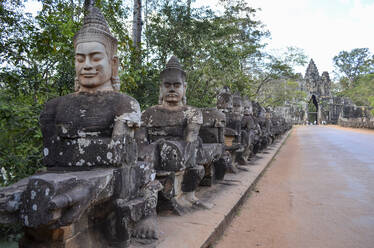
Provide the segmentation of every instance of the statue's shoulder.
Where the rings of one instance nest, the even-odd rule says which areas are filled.
[[[202,111],[203,119],[203,126],[210,127],[220,127],[221,125],[225,126],[226,121],[226,117],[224,113],[216,108],[202,108],[201,111]]]
[[[146,125],[147,126],[151,126],[149,125],[155,124],[153,119],[157,120],[161,118],[162,120],[163,118],[163,114],[166,110],[161,106],[163,105],[156,105],[149,107],[142,112],[142,116],[141,117],[142,123]],[[153,118],[157,116],[159,118]]]
[[[116,104],[115,111],[116,116],[117,120],[121,120],[127,123],[127,125],[132,126],[140,126],[141,120],[141,113],[140,106],[137,100],[134,98],[126,94],[118,92],[111,92],[111,97],[113,97],[113,104]]]
[[[139,112],[140,114],[140,106],[138,101],[134,98],[126,94],[118,92],[112,92],[113,95],[116,99],[121,109],[125,112]]]
[[[201,109],[197,108],[198,107],[188,106],[189,105],[185,106],[184,114],[187,119],[187,123],[190,124],[197,124],[202,125],[203,123],[203,115]]]
[[[62,103],[66,102],[71,96],[69,96],[74,94],[68,94],[70,95],[61,96],[54,98],[50,99],[45,103],[44,108],[41,113],[41,115],[48,114],[53,114],[56,110],[58,106]]]

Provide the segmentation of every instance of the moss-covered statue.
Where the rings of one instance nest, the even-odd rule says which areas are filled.
[[[97,7],[88,5],[83,26],[74,37],[76,80],[76,92],[71,94],[53,99],[47,102],[40,118],[44,147],[44,163],[47,168],[47,172],[29,177],[1,191],[0,213],[6,212],[7,222],[1,214],[0,222],[10,223],[20,221],[25,228],[25,235],[19,247],[126,247],[132,242],[132,238],[143,238],[150,242],[157,238],[155,209],[158,193],[162,186],[155,180],[155,173],[150,162],[137,162],[137,147],[134,137],[134,131],[140,124],[140,108],[138,102],[130,96],[117,92],[119,82],[118,75],[117,41],[111,34],[103,16]]]
[[[137,139],[145,146],[151,144],[156,151],[155,168],[157,172],[157,178],[165,186],[160,195],[160,208],[164,208],[173,210],[180,214],[193,207],[202,207],[207,206],[195,196],[195,191],[204,175],[204,167],[197,164],[196,160],[199,143],[198,139],[199,129],[203,122],[203,117],[201,111],[197,108],[186,105],[186,74],[183,70],[177,58],[173,55],[167,64],[165,69],[160,74],[161,81],[160,90],[159,104],[146,109],[142,115],[142,129]]]

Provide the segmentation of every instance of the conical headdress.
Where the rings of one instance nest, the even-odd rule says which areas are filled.
[[[172,56],[169,61],[168,61],[164,70],[160,73],[160,77],[163,78],[164,75],[172,71],[176,70],[180,72],[181,73],[184,80],[186,79],[186,74],[184,70],[182,68],[177,57],[176,56]]]
[[[116,54],[118,41],[110,32],[108,25],[103,15],[99,9],[90,4],[86,12],[84,19],[82,28],[75,34],[74,39],[74,48],[76,48],[77,44],[84,42],[98,42],[104,45],[109,57],[112,58]]]

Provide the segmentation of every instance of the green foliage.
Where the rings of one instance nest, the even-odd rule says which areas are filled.
[[[215,105],[215,100],[218,89],[225,85],[232,89],[260,100],[267,105],[278,106],[285,102],[303,98],[295,87],[295,82],[286,79],[296,77],[292,66],[305,63],[306,59],[301,50],[294,48],[289,48],[281,54],[264,53],[264,39],[271,35],[256,18],[257,10],[248,6],[244,0],[221,0],[224,11],[219,13],[207,8],[193,8],[190,0],[185,1],[153,0],[146,1],[152,11],[145,14],[146,22],[141,49],[134,49],[127,26],[130,11],[123,0],[97,0],[96,4],[102,11],[113,33],[119,41],[118,52],[120,67],[121,90],[135,97],[144,109],[157,103],[159,91],[159,74],[170,56],[175,55],[180,58],[181,62],[188,74],[188,103],[193,106],[202,107]],[[41,137],[38,122],[38,117],[43,105],[48,99],[73,92],[75,72],[74,65],[73,37],[81,25],[84,13],[82,0],[40,0],[43,9],[34,17],[24,14],[23,3],[27,0],[0,1],[0,24],[4,27],[0,41],[0,151],[1,185],[6,185],[33,173],[41,167]]]
[[[301,90],[298,82],[294,80],[287,80],[284,79],[280,80],[275,80],[270,83],[264,87],[260,95],[257,96],[260,103],[265,106],[269,106],[273,107],[282,106],[286,104],[297,104],[302,102],[306,102],[307,94]]]
[[[35,18],[23,13],[23,1],[0,1],[0,22],[5,29],[0,40],[0,123],[1,130],[0,137],[0,186],[9,184],[33,173],[42,167],[41,158],[42,143],[38,120],[43,105],[48,99],[73,92],[75,72],[73,61],[74,61],[73,38],[80,26],[83,15],[81,1],[55,0],[43,0],[42,9]],[[122,24],[127,17],[127,9],[123,7],[122,0],[97,1],[97,5],[102,8],[109,24],[115,32],[120,44],[119,50],[122,60],[120,65],[128,67],[129,47],[130,40],[126,30],[122,29]]]
[[[368,48],[355,48],[349,52],[345,51],[341,51],[338,55],[334,57],[334,63],[336,68],[340,74],[339,81],[339,86],[340,92],[337,94],[350,98],[357,106],[369,106],[372,110],[371,109],[373,115],[374,113],[374,55],[371,54]]]
[[[146,33],[147,46],[154,55],[153,63],[162,68],[167,58],[174,54],[179,58],[188,74],[188,103],[200,107],[214,105],[214,100],[219,88],[225,85],[229,86],[235,91],[250,91],[251,79],[245,70],[250,62],[261,56],[260,49],[264,46],[262,42],[269,34],[262,26],[261,22],[255,20],[256,9],[251,8],[243,1],[221,1],[225,7],[225,11],[221,16],[206,8],[195,9],[186,4],[175,1],[165,1],[160,7],[159,11],[150,18]]]
[[[3,186],[18,180],[33,173],[41,167],[41,148],[42,144],[41,135],[38,122],[38,117],[41,110],[41,100],[36,101],[31,96],[19,94],[17,98],[13,98],[7,91],[0,91],[0,128],[3,132],[0,132],[0,167],[1,171],[0,186]]]
[[[337,74],[340,75],[339,80],[344,89],[346,89],[354,87],[359,77],[368,73],[374,73],[374,55],[371,54],[368,48],[355,48],[348,52],[346,51],[341,51],[338,55],[333,58],[334,65],[336,69]]]
[[[272,95],[277,93],[277,88],[281,89],[285,87],[279,87],[278,82],[290,79],[293,80],[298,80],[300,76],[294,72],[294,66],[306,65],[307,61],[307,58],[304,54],[303,50],[293,47],[288,47],[284,50],[276,50],[271,53],[267,53],[263,54],[259,61],[253,62],[248,69],[249,75],[251,75],[253,82],[251,85],[251,96],[258,100],[258,101],[262,103],[267,102],[264,99],[272,98]]]
[[[368,74],[358,78],[354,87],[345,90],[339,93],[339,95],[349,97],[356,105],[361,106],[368,106],[373,109],[371,110],[374,115],[374,73],[370,74]]]

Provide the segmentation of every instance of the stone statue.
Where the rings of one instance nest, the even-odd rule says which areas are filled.
[[[91,1],[86,12],[83,26],[74,37],[76,80],[76,92],[71,94],[53,99],[47,102],[40,116],[40,120],[44,146],[44,162],[48,172],[31,176],[1,191],[0,212],[7,212],[6,219],[1,214],[0,223],[20,221],[25,228],[25,235],[19,247],[126,247],[137,238],[144,238],[150,241],[157,238],[156,225],[156,211],[157,195],[162,186],[155,180],[155,172],[150,163],[137,161],[137,148],[133,133],[140,123],[140,108],[138,102],[130,96],[117,92],[119,82],[118,75],[117,41],[111,34],[104,18],[99,9],[93,6]]]
[[[183,70],[177,58],[173,55],[160,75],[161,80],[160,89],[159,104],[146,109],[142,115],[142,129],[138,131],[137,136],[138,143],[142,146],[146,146],[153,145],[156,152],[155,166],[158,180],[164,185],[164,189],[160,193],[159,208],[172,210],[179,214],[183,214],[187,210],[195,206],[206,206],[195,195],[195,191],[204,175],[204,167],[196,163],[197,148],[200,144],[198,139],[199,129],[203,122],[202,112],[199,109],[186,105],[186,91],[187,87],[186,78],[186,74]]]
[[[244,150],[239,159],[240,159],[239,163],[242,164],[247,164],[249,159],[253,152],[253,147],[255,142],[256,128],[255,122],[253,116],[252,102],[247,98],[249,97],[244,97],[242,98],[243,104],[243,117],[241,122],[242,136],[242,143],[244,146]]]
[[[241,143],[241,126],[242,110],[243,112],[240,96],[236,95],[232,95],[228,87],[224,87],[222,91],[218,94],[217,99],[217,108],[225,114],[226,118],[226,127],[224,132],[225,142],[225,147],[226,151],[230,153],[230,158],[231,164],[227,167],[228,172],[234,173],[238,172],[237,158],[239,153],[243,152],[243,147]]]
[[[264,125],[265,127],[265,111],[261,105],[257,102],[252,102],[253,112],[254,119],[256,127],[256,132],[254,148],[254,153],[258,153],[260,151],[265,148],[267,140]]]
[[[273,122],[274,118],[273,112],[271,107],[268,107],[264,110],[266,111],[265,115],[266,117],[265,124],[268,136],[268,145],[272,144],[274,142],[275,138],[275,129],[276,127]]]
[[[210,186],[218,181],[223,180],[228,166],[228,161],[225,155],[224,146],[224,131],[226,124],[226,116],[220,111],[216,108],[202,108],[203,119],[203,123],[200,129],[199,133],[199,137],[203,143],[199,150],[198,154],[198,158],[197,163],[203,165],[205,169],[205,174],[203,179],[200,184],[204,186]]]

